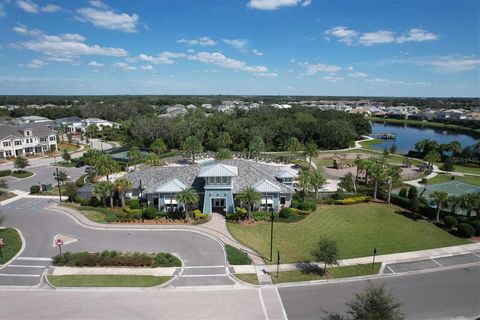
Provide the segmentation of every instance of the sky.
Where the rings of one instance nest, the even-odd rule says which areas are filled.
[[[0,0],[0,94],[51,95],[187,94],[278,95],[393,96],[448,97],[480,97],[480,0],[206,0],[107,0]]]

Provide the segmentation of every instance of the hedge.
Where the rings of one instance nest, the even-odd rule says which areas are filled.
[[[0,177],[10,176],[12,174],[12,170],[1,170],[0,173]]]
[[[443,220],[445,224],[448,228],[452,228],[458,225],[458,220],[453,216],[445,216]]]
[[[460,223],[457,227],[458,232],[460,236],[466,238],[470,238],[474,236],[475,234],[475,228],[469,224],[467,223]]]
[[[30,188],[30,193],[32,194],[36,194],[40,193],[40,186],[38,185],[32,185]]]
[[[344,205],[348,205],[366,202],[370,201],[370,196],[359,196],[357,197],[352,197],[339,200],[337,200],[336,199],[335,204]]]

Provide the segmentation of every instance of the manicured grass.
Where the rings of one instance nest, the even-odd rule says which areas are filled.
[[[227,244],[225,247],[228,262],[232,265],[246,265],[251,264],[251,260],[248,256],[247,254],[236,248],[232,246]]]
[[[90,210],[81,210],[80,212],[84,215],[90,220],[94,222],[101,223],[107,223],[106,217],[104,213],[98,211]]]
[[[16,230],[11,228],[7,228],[5,229],[0,229],[0,238],[3,238],[4,246],[2,250],[3,256],[0,256],[0,264],[4,264],[17,254],[20,250],[22,246],[22,242],[20,236]]]
[[[340,259],[368,256],[372,255],[373,248],[377,247],[377,254],[385,254],[435,248],[463,244],[468,242],[453,236],[427,221],[420,220],[415,221],[397,213],[404,210],[398,207],[374,203],[361,204],[342,206],[321,206],[314,212],[301,221],[294,223],[274,223],[274,252],[280,251],[283,263],[290,263],[315,261],[312,251],[316,248],[320,239],[324,237],[335,239],[338,246]],[[230,232],[236,239],[267,257],[270,249],[270,224],[266,222],[260,222],[251,225],[240,223],[229,222],[227,225]]]
[[[360,142],[361,147],[364,149],[379,149],[374,146],[383,143],[383,140],[381,139],[372,139],[374,140],[363,141],[365,142]]]
[[[78,148],[75,144],[71,144],[64,142],[59,142],[57,146],[60,153],[60,154],[65,150],[67,150],[69,152],[75,151],[81,148],[79,146]]]
[[[151,287],[160,285],[171,279],[171,276],[160,276],[138,275],[67,275],[59,276],[49,275],[48,278],[51,284],[57,287]]]
[[[58,163],[53,163],[52,166],[64,167],[69,168],[76,167],[76,164],[71,162],[56,162]]]
[[[455,167],[454,171],[456,172],[463,173],[480,174],[480,168],[476,168],[459,165],[455,165]]]
[[[13,171],[12,174],[12,176],[17,178],[20,179],[29,177],[33,175],[33,173],[28,171]]]
[[[428,180],[428,184],[430,185],[443,183],[448,182],[457,181],[467,183],[478,186],[480,186],[480,176],[465,176],[461,177],[459,176],[455,176],[454,180],[451,179],[453,175],[449,174],[439,174],[433,178]]]
[[[251,284],[258,285],[259,283],[259,282],[258,278],[256,274],[234,274],[235,277],[241,280]]]
[[[303,281],[322,280],[337,278],[353,277],[358,276],[377,274],[379,273],[381,267],[381,263],[375,263],[373,269],[371,264],[362,264],[350,266],[327,267],[327,275],[324,274],[323,269],[303,270],[281,271],[277,279],[276,274],[272,274],[271,278],[274,283],[295,282]]]

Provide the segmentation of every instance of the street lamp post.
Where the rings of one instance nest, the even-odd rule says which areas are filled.
[[[60,180],[59,171],[57,167],[55,171],[53,174],[53,175],[57,181],[57,183],[59,194],[59,200],[61,204],[62,201],[61,188],[60,184]]]
[[[144,188],[142,188],[142,182],[140,179],[139,184],[139,201],[141,209],[141,215],[142,221],[143,223],[145,219],[144,215],[143,204],[143,194]]]

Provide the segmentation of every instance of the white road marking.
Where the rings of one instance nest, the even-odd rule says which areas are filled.
[[[225,274],[209,274],[205,275],[182,275],[181,278],[186,278],[203,277],[227,277],[227,275]]]
[[[264,315],[266,320],[268,320],[269,319],[265,304],[263,298],[262,291],[261,293],[261,288],[258,288],[258,293],[262,309]]]
[[[36,202],[43,201],[40,199],[35,199],[33,200],[28,202],[24,204],[20,204],[22,205],[16,207],[15,209],[24,209],[28,207]]]
[[[474,252],[472,252],[472,254],[478,257],[480,257],[480,255]]]
[[[46,261],[51,262],[52,260],[52,258],[33,257],[20,257],[18,258],[17,259],[17,260],[30,261]]]
[[[21,265],[11,264],[6,267],[11,267],[28,268],[43,268],[43,269],[47,268],[47,266],[31,265]]]
[[[0,274],[0,276],[7,277],[33,277],[37,278],[42,276],[40,275],[36,275],[20,274]]]
[[[187,266],[183,268],[188,269],[193,269],[210,268],[222,268],[226,266],[222,265],[219,265],[217,266]]]
[[[443,267],[443,265],[436,261],[436,260],[432,258],[430,259],[438,265],[438,266]]]
[[[396,273],[390,268],[391,267],[387,265],[386,267],[390,270],[390,273],[391,271],[394,275]]]

